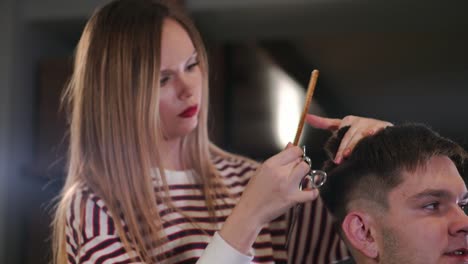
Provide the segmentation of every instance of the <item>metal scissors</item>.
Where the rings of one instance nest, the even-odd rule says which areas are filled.
[[[303,161],[309,165],[310,169],[308,173],[304,176],[299,184],[299,191],[306,191],[312,189],[317,189],[324,185],[327,179],[327,175],[325,171],[319,170],[312,170],[312,164],[311,160],[306,154],[306,148],[307,147],[303,146],[303,153],[302,157]],[[297,219],[299,213],[303,206],[303,204],[297,204],[293,210],[293,217],[291,222],[291,226],[289,227],[288,234],[286,239],[285,246],[288,247],[289,242],[291,238]]]
[[[304,162],[305,162],[309,165],[310,169],[310,171],[304,176],[299,185],[299,189],[301,190],[315,188],[319,188],[326,182],[327,176],[326,172],[325,172],[321,170],[313,170],[312,168],[312,164],[311,160],[306,154],[306,146],[303,146],[303,154],[302,158]]]

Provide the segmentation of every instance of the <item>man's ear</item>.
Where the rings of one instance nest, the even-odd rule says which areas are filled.
[[[373,218],[369,215],[365,213],[357,212],[353,212],[348,213],[343,221],[342,225],[342,229],[347,239],[352,246],[358,251],[362,254],[369,258],[376,259],[379,255],[379,249],[376,238],[375,229]]]

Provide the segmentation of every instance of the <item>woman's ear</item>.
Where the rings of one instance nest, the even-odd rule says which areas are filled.
[[[379,255],[379,248],[377,243],[373,218],[369,215],[365,213],[357,212],[349,212],[343,221],[342,226],[343,233],[345,234],[346,238],[353,247],[362,254],[369,258],[376,259]]]

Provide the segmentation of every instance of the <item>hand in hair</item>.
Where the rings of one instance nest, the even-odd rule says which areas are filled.
[[[316,115],[308,114],[306,117],[306,122],[310,125],[316,128],[325,129],[334,132],[345,126],[351,126],[344,136],[338,149],[334,162],[340,164],[343,158],[349,156],[357,143],[364,137],[371,135],[388,126],[392,126],[392,123],[375,119],[348,115],[342,119],[325,118]]]
[[[249,182],[238,203],[220,231],[220,235],[232,246],[242,252],[247,252],[257,237],[261,229],[267,224],[284,213],[295,204],[313,200],[317,198],[318,194],[318,190],[304,191],[300,191],[298,187],[301,180],[310,168],[302,159],[302,149],[289,143],[286,149],[265,161],[258,169],[256,173]]]

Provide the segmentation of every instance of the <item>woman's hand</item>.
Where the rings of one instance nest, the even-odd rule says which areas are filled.
[[[302,160],[302,149],[289,143],[285,150],[265,161],[260,167],[250,181],[243,194],[239,203],[249,200],[248,208],[258,221],[262,225],[266,224],[286,212],[286,210],[296,204],[312,200],[316,198],[318,194],[317,190],[309,191],[299,191],[299,185],[304,176],[308,173],[310,169],[309,165]]]
[[[340,164],[343,158],[349,156],[357,143],[364,137],[371,135],[384,128],[393,125],[392,123],[375,119],[355,116],[347,116],[342,119],[336,119],[320,117],[309,113],[306,117],[306,122],[310,125],[317,128],[331,130],[329,131],[334,131],[346,126],[350,126],[350,128],[343,138],[336,155],[334,162]]]
[[[295,204],[313,200],[317,198],[319,192],[315,189],[310,191],[303,191],[299,190],[299,183],[311,168],[302,159],[303,152],[299,147],[288,144],[285,150],[265,161],[258,169],[256,173],[250,180],[238,203],[220,231],[220,235],[230,244],[241,252],[248,251],[258,235],[260,231],[265,225],[286,212],[290,208]]]

